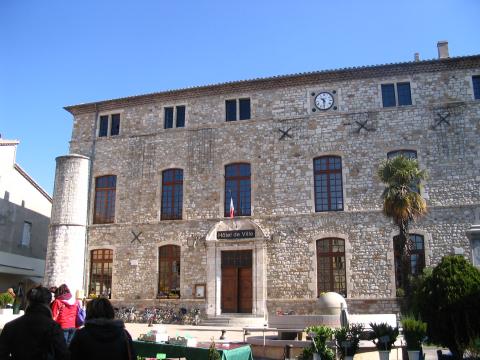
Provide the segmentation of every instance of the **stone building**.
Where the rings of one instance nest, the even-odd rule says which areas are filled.
[[[37,184],[16,162],[16,151],[19,141],[0,138],[0,292],[6,291],[8,287],[16,288],[21,281],[25,289],[33,284],[42,282],[44,273],[48,234],[48,228],[52,203],[51,196]]]
[[[51,283],[70,279],[58,269],[68,269],[68,257],[54,256],[66,248],[78,264],[85,263],[85,277],[77,271],[75,282],[91,293],[109,295],[116,303],[146,305],[170,303],[200,306],[211,317],[227,313],[248,313],[260,317],[280,311],[315,312],[316,297],[322,292],[333,290],[345,294],[350,312],[394,312],[398,310],[394,241],[398,228],[381,213],[383,185],[375,175],[382,160],[400,153],[417,158],[421,167],[431,174],[422,191],[429,208],[429,214],[411,226],[411,237],[416,246],[411,256],[412,272],[419,272],[425,266],[433,266],[446,254],[460,253],[472,261],[474,237],[466,237],[480,207],[480,143],[480,55],[449,58],[447,43],[439,43],[439,59],[324,71],[196,87],[65,107],[75,117],[69,155],[58,159],[47,274]],[[230,217],[232,202],[234,217]]]

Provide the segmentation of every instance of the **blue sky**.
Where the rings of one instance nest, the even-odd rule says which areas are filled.
[[[154,1],[88,0],[76,1],[54,0],[0,0],[0,132],[3,138],[21,140],[17,153],[17,161],[47,192],[52,193],[55,168],[55,157],[68,153],[73,118],[62,106],[192,86],[317,70],[395,62],[412,61],[414,52],[419,52],[421,59],[437,58],[436,42],[448,39],[451,56],[480,54],[480,0],[330,1],[320,0],[272,1],[184,0]]]

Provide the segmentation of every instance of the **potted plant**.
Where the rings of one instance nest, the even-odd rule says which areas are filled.
[[[407,316],[402,319],[403,332],[408,354],[409,360],[419,360],[422,346],[422,343],[426,336],[427,324],[410,316]]]
[[[362,324],[352,324],[342,328],[335,330],[334,334],[336,342],[336,346],[342,360],[352,360],[359,348],[360,337],[364,329]]]
[[[13,305],[14,299],[12,295],[7,292],[5,292],[0,294],[0,314],[13,314]],[[7,304],[8,305],[11,304],[12,306],[11,308],[7,308]]]
[[[379,356],[380,360],[389,360],[389,355],[392,347],[398,336],[399,332],[398,327],[393,328],[393,327],[386,323],[382,323],[378,324],[374,323],[369,323],[370,327],[372,328],[372,332],[370,338],[374,343],[376,347],[379,352]]]
[[[312,341],[312,345],[309,347],[305,347],[300,357],[303,360],[334,360],[335,356],[334,352],[327,345],[327,341],[331,340],[333,334],[333,330],[326,326],[313,326],[305,328],[305,331],[310,337]]]

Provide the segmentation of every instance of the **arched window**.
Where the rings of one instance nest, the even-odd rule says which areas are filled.
[[[171,220],[182,219],[183,199],[183,170],[179,169],[169,169],[162,172],[162,197],[161,220]]]
[[[115,208],[116,186],[116,175],[108,175],[106,176],[97,177],[95,181],[95,200],[93,222],[95,224],[102,224],[113,223],[115,220]]]
[[[314,159],[314,179],[315,201],[315,212],[330,211],[336,211],[343,210],[343,199],[342,176],[342,168],[341,157],[337,156],[323,156]]]
[[[230,205],[231,199],[233,200],[234,210],[234,216],[251,216],[251,177],[250,164],[246,163],[237,163],[225,166],[225,188],[224,217],[230,217]]]
[[[106,249],[91,250],[90,265],[90,274],[89,291],[88,295],[105,296],[111,298],[112,273],[113,257],[113,250]]]
[[[180,297],[180,246],[172,245],[166,245],[159,248],[159,274],[158,297]]]
[[[409,256],[408,254],[409,271],[409,275],[416,276],[422,273],[425,266],[424,236],[417,234],[410,234],[411,248]],[[402,269],[403,265],[402,260],[400,256],[401,252],[401,244],[399,236],[394,236],[394,246],[395,268],[396,288],[403,288],[403,279],[402,277],[403,273]]]
[[[412,159],[417,159],[417,151],[413,150],[403,149],[399,150],[397,150],[391,151],[387,153],[387,158],[390,159],[394,158],[394,157],[402,155],[407,158]]]
[[[317,252],[317,297],[323,292],[333,291],[341,294],[346,297],[346,277],[345,254],[345,242],[343,239],[335,238],[328,238],[317,240],[316,246]]]

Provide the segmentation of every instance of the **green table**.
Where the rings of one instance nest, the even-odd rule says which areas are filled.
[[[189,347],[159,343],[137,341],[133,341],[133,346],[138,356],[145,357],[156,357],[156,353],[165,353],[169,357],[173,358],[178,357],[184,357],[188,360],[208,360],[208,355],[209,349],[204,347]],[[231,349],[218,349],[222,360],[253,360],[251,349],[249,345],[245,345]]]

